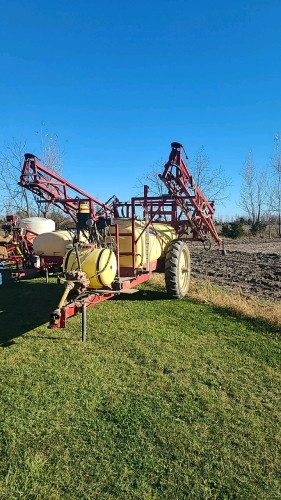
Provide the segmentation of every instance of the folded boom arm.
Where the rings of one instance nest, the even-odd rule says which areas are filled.
[[[106,215],[113,215],[113,208],[81,190],[54,172],[39,164],[39,159],[33,154],[26,153],[23,167],[19,183],[19,185],[31,191],[36,196],[40,199],[40,203],[44,202],[58,207],[76,221],[77,213],[80,203],[85,202],[88,204],[90,217],[95,220],[99,217],[102,213]]]
[[[185,215],[193,232],[194,238],[204,242],[208,240],[207,234],[210,233],[220,247],[222,242],[217,233],[212,219],[214,214],[214,202],[209,202],[194,181],[185,164],[182,157],[183,146],[180,143],[174,142],[171,145],[172,149],[168,161],[165,165],[163,174],[159,174],[160,179],[164,182],[170,194]]]

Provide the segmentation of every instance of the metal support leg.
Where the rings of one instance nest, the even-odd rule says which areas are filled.
[[[82,342],[85,342],[86,340],[87,324],[86,307],[86,303],[84,300],[82,307],[82,338]]]

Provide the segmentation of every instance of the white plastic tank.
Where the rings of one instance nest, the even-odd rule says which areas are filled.
[[[27,228],[37,234],[42,234],[47,232],[51,232],[55,230],[55,222],[51,219],[49,219],[41,217],[28,217],[22,219],[18,221],[17,226],[21,228]]]
[[[74,236],[74,232],[65,230],[58,230],[53,232],[42,233],[42,234],[37,236],[33,241],[33,247],[35,254],[40,255],[42,254],[48,256],[59,256],[64,257],[67,247],[71,244],[72,247]]]

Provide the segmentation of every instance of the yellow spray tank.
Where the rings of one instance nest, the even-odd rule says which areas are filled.
[[[90,281],[89,288],[100,289],[111,285],[117,273],[117,262],[115,254],[110,248],[96,248],[91,245],[83,244],[81,245],[76,245],[69,249],[64,259],[63,267],[66,272],[81,270],[86,274],[86,276]],[[77,212],[77,229],[84,229],[87,225],[87,221],[90,217],[90,207],[88,203],[80,202]],[[80,233],[80,238],[83,237]]]
[[[155,262],[160,258],[165,256],[169,243],[177,237],[175,230],[169,224],[157,224],[149,225],[148,229],[144,230],[146,225],[144,221],[135,221],[135,240],[138,240],[136,244],[136,254],[133,262],[133,255],[122,255],[122,253],[132,253],[132,220],[119,218],[114,220],[114,223],[119,225],[119,242],[120,272],[122,277],[122,268],[133,267],[137,269],[145,268],[147,263],[147,230],[148,232],[149,244],[148,248],[149,252],[149,262]],[[64,259],[64,268],[66,272],[75,271],[81,269],[90,281],[89,287],[100,289],[112,284],[117,272],[117,262],[115,253],[109,248],[94,248],[90,245],[78,245],[70,248]],[[115,227],[111,226],[111,238],[116,242]],[[108,235],[107,243],[111,242]]]
[[[86,245],[81,247],[72,247],[65,256],[63,268],[68,272],[78,270],[81,265],[81,271],[85,272],[88,279],[90,280],[89,287],[99,289],[111,285],[116,275],[117,269],[117,261],[114,252],[108,248],[94,248],[90,245]],[[78,260],[77,257],[77,251],[78,253]]]
[[[146,264],[146,257],[147,253],[146,248],[146,230],[144,230],[146,224],[145,221],[135,221],[135,240],[138,240],[136,244],[136,252],[135,261],[133,267],[133,259],[131,255],[122,255],[122,253],[132,252],[132,220],[130,219],[115,218],[113,222],[119,225],[119,233],[122,233],[119,237],[120,267],[126,267],[143,268]],[[148,226],[149,244],[149,258],[150,262],[156,261],[160,258],[165,256],[170,241],[177,238],[176,232],[172,226],[165,224],[154,223]],[[111,234],[115,241],[115,227],[111,227]]]

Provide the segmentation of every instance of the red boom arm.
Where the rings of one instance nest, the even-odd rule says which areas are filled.
[[[32,154],[26,153],[19,185],[31,191],[44,202],[57,206],[66,213],[76,222],[77,211],[81,202],[89,204],[89,212],[92,219],[96,220],[101,214],[106,216],[113,214],[113,208],[81,190],[64,179],[54,172],[39,164],[39,158]]]
[[[196,234],[198,240],[207,241],[207,234],[210,233],[218,244],[220,246],[222,242],[218,235],[214,226],[212,218],[214,214],[214,201],[209,202],[195,183],[182,158],[182,153],[183,147],[180,143],[174,142],[171,145],[172,149],[168,161],[165,165],[163,174],[159,176],[169,190],[169,194],[175,199],[175,201],[187,218],[195,237]]]

